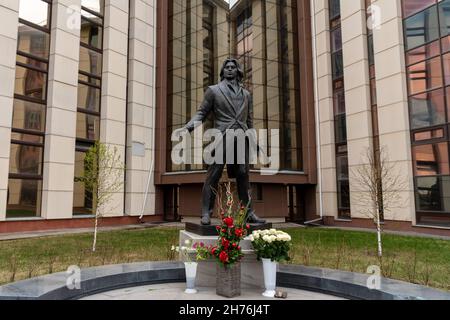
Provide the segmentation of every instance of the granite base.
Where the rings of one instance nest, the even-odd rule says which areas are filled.
[[[244,256],[241,262],[241,289],[257,289],[264,290],[264,279],[262,263],[261,261],[257,261],[256,254],[255,254],[250,240],[247,238],[240,242]],[[209,260],[200,262],[197,271],[196,285],[200,287],[216,287],[217,264],[216,260],[211,259]],[[216,245],[218,237],[216,236],[203,236],[182,230],[180,233],[180,246],[184,246],[186,240],[190,240],[193,244],[202,242],[207,246],[212,245]]]

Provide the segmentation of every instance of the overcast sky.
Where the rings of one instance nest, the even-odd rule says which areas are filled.
[[[230,3],[231,6],[235,4],[238,0],[224,0],[229,3]]]

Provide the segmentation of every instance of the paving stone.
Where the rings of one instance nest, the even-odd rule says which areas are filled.
[[[215,290],[212,288],[200,287],[197,294],[184,294],[185,285],[182,283],[177,283],[175,284],[168,284],[164,286],[162,285],[152,285],[139,287],[128,289],[123,289],[95,295],[84,298],[80,300],[173,300],[171,299],[178,300],[274,300],[262,296],[260,291],[256,290],[243,290],[241,296],[233,299],[226,299],[216,295]],[[285,300],[344,300],[344,299],[329,295],[302,290],[298,290],[285,288],[278,288],[288,293],[288,298]]]

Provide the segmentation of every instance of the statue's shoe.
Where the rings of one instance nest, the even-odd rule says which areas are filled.
[[[258,224],[262,224],[266,223],[266,220],[260,218],[254,213],[250,213],[252,214],[249,214],[247,221],[249,223]]]
[[[211,220],[209,216],[210,215],[204,215],[203,217],[202,215],[201,224],[204,225],[211,225]]]

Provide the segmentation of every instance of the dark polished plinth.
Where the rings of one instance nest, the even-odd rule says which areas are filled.
[[[194,223],[186,222],[185,227],[186,231],[192,233],[203,236],[217,236],[218,234],[217,228],[218,224],[212,224],[208,226],[201,225],[200,223]],[[256,230],[260,230],[271,229],[272,227],[272,223],[266,223],[262,224],[250,224],[249,234]]]

